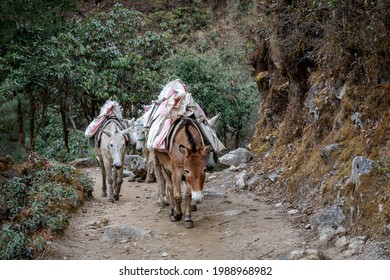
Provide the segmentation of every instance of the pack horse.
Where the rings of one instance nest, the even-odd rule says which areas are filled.
[[[173,80],[164,87],[157,100],[142,117],[144,130],[147,131],[146,137],[139,133],[137,137],[139,147],[150,150],[154,156],[148,158],[154,162],[155,172],[158,185],[158,204],[163,207],[166,202],[169,206],[169,217],[172,222],[180,221],[184,217],[184,224],[186,228],[193,228],[193,223],[190,212],[199,204],[203,202],[203,189],[205,184],[206,172],[212,170],[216,164],[216,153],[220,152],[226,148],[218,139],[213,128],[220,116],[219,114],[209,120],[201,108],[193,99],[186,85],[180,80]],[[182,186],[186,188],[184,196],[184,212],[182,209]]]
[[[211,150],[210,145],[206,145],[204,141],[201,133],[195,122],[189,118],[183,117],[176,124],[172,135],[171,146],[168,152],[160,151],[154,151],[161,166],[161,171],[166,187],[170,210],[170,220],[173,222],[181,220],[183,216],[181,207],[182,199],[182,194],[181,189],[182,183],[186,186],[184,204],[184,224],[186,228],[193,228],[193,222],[190,214],[192,209],[191,202],[198,204],[203,203],[203,196],[202,192],[205,184],[206,172],[208,168],[208,158]]]
[[[120,105],[117,102],[109,100],[102,108],[99,117],[94,120],[88,127],[85,133],[87,137],[91,140],[94,146],[94,150],[98,158],[101,169],[102,181],[102,196],[107,197],[107,183],[108,185],[108,201],[112,202],[119,199],[121,187],[123,180],[124,158],[128,148],[129,142],[134,143],[136,142],[131,132],[134,119],[129,121],[122,118],[122,113]]]

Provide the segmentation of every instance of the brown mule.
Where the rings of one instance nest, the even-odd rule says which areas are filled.
[[[163,184],[167,192],[170,210],[170,221],[180,221],[182,217],[181,203],[182,201],[181,184],[186,185],[184,211],[184,223],[186,228],[193,228],[193,223],[191,216],[191,201],[197,204],[203,203],[203,191],[205,180],[207,167],[207,161],[210,151],[210,145],[205,145],[202,134],[194,121],[183,116],[176,124],[169,138],[169,152],[155,151],[157,163],[162,168],[155,168],[163,174],[157,174],[157,180],[160,181],[159,184]]]

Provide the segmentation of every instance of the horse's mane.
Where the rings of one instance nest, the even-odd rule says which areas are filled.
[[[187,136],[187,138],[190,144],[192,152],[196,152],[197,148],[196,146],[196,142],[193,136],[189,130],[189,125],[190,127],[191,123],[188,119],[184,118],[182,122],[182,126],[185,126],[185,132]]]

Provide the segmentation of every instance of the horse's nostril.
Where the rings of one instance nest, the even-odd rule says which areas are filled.
[[[123,166],[120,164],[114,164],[114,167],[118,170]]]

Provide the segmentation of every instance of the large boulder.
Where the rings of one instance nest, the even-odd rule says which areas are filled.
[[[254,157],[252,153],[250,153],[247,149],[243,148],[238,148],[238,149],[231,151],[228,153],[224,155],[219,158],[219,162],[224,165],[231,166],[236,166],[236,167],[243,163],[247,163],[248,162]]]
[[[145,180],[147,174],[146,165],[146,160],[144,157],[137,155],[126,155],[125,158],[126,169],[134,173],[134,174],[136,178],[140,178],[143,180]]]
[[[369,174],[372,169],[372,168],[377,166],[377,163],[374,161],[366,158],[362,156],[355,156],[352,162],[352,170],[351,179],[352,183],[356,183],[361,174]]]

